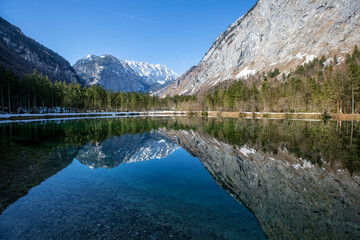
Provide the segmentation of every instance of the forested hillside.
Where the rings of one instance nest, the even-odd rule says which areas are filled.
[[[194,101],[196,97],[184,96],[177,96],[170,98],[165,98],[161,99],[155,96],[150,96],[149,93],[133,92],[114,92],[109,90],[105,90],[102,86],[96,85],[88,87],[84,87],[77,83],[69,83],[57,81],[52,83],[48,77],[36,71],[30,74],[26,75],[23,79],[19,79],[12,71],[6,71],[0,67],[0,82],[1,112],[6,113],[21,113],[66,112],[99,111],[135,111],[158,110],[164,110],[173,109],[178,102],[189,101]]]
[[[283,112],[322,112],[326,111],[336,113],[359,113],[360,109],[360,54],[358,48],[355,46],[353,53],[347,55],[345,63],[339,65],[336,57],[329,63],[325,64],[325,56],[320,59],[316,59],[306,64],[301,65],[287,76],[283,75],[279,75],[279,70],[275,69],[267,73],[259,74],[246,80],[239,80],[229,84],[226,88],[223,84],[210,90],[205,96],[204,103],[204,108],[208,110],[242,111]]]

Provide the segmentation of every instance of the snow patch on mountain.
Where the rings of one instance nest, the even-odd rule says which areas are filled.
[[[256,74],[256,70],[249,70],[249,67],[247,67],[241,71],[237,76],[237,78],[247,78],[248,76]]]

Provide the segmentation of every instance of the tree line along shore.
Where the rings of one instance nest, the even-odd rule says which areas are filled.
[[[266,117],[267,113],[274,113],[286,115],[301,113],[313,113],[339,117],[343,115],[348,118],[356,118],[360,111],[360,53],[356,45],[351,54],[347,54],[344,62],[339,64],[336,56],[330,61],[323,57],[301,65],[287,75],[280,73],[278,68],[265,73],[259,73],[244,80],[230,81],[215,86],[210,90],[195,96],[167,96],[163,98],[140,92],[115,92],[96,85],[85,87],[77,83],[67,83],[60,81],[51,81],[48,76],[43,75],[35,70],[20,80],[12,71],[0,67],[0,112],[9,114],[28,113],[74,113],[93,112],[162,111],[166,110],[195,112],[200,111],[206,116],[205,112],[216,111],[226,116],[225,112],[240,113],[260,113],[258,117]]]

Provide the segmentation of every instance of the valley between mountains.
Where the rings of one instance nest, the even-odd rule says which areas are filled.
[[[351,0],[311,0],[301,1],[279,0],[259,0],[254,6],[219,35],[201,61],[180,76],[165,65],[125,60],[106,53],[99,56],[90,54],[79,60],[72,66],[63,58],[56,53],[23,34],[21,30],[4,19],[0,18],[1,88],[1,113],[40,113],[102,111],[145,111],[184,110],[189,111],[307,113],[319,113],[329,117],[333,114],[357,114],[360,110],[360,54],[358,49],[360,36],[360,2]]]
[[[80,0],[54,1],[0,0],[0,239],[80,239],[173,240],[311,239],[360,240],[360,0],[237,0],[215,1],[173,0],[154,1]]]

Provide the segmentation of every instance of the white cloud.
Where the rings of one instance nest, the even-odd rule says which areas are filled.
[[[122,17],[136,20],[148,22],[154,23],[156,22],[150,19],[139,17],[125,14],[121,13],[117,13],[117,15]]]

